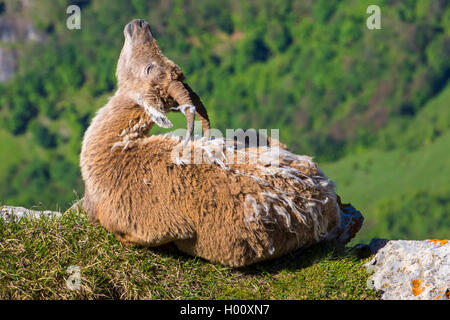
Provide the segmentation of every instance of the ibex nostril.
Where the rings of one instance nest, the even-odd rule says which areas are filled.
[[[139,27],[141,27],[142,29],[144,22],[144,21],[140,19],[139,22]]]

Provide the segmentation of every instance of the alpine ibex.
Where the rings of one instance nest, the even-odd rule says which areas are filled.
[[[147,23],[141,20],[133,20],[124,28],[125,42],[117,65],[118,90],[105,106],[99,110],[86,132],[83,140],[80,163],[85,186],[84,207],[92,221],[96,221],[115,234],[122,243],[156,246],[172,242],[183,252],[227,265],[236,267],[279,256],[302,246],[318,242],[338,226],[340,219],[338,202],[334,190],[334,185],[308,157],[295,155],[273,141],[269,146],[249,146],[239,149],[233,148],[223,139],[210,139],[190,140],[193,126],[194,108],[207,136],[209,129],[208,115],[200,100],[183,80],[183,74],[179,67],[165,57],[159,49]],[[187,140],[183,145],[178,138],[165,135],[147,136],[153,124],[169,128],[170,122],[164,114],[174,108],[184,111],[187,121]],[[181,146],[190,151],[203,153],[203,161],[199,164],[193,164],[175,152]],[[245,153],[244,162],[235,161],[241,152]],[[256,155],[257,161],[248,160]]]

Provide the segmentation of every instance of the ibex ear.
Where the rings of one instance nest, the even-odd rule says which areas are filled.
[[[143,107],[145,111],[154,122],[159,126],[163,128],[170,128],[174,126],[171,122],[163,112],[159,111],[159,110],[148,103],[143,99],[142,100],[142,95],[138,95],[137,102],[139,105]]]

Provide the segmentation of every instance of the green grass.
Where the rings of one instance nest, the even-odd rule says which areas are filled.
[[[361,229],[360,240],[369,240],[374,232],[368,232],[366,237],[366,231],[380,222],[376,213],[382,208],[385,214],[389,214],[390,207],[385,205],[387,201],[396,202],[423,194],[434,196],[448,194],[448,178],[450,174],[450,168],[448,164],[448,147],[450,143],[450,132],[446,132],[432,143],[412,152],[401,150],[388,151],[374,150],[358,155],[349,156],[337,162],[328,164],[321,164],[321,168],[337,185],[337,192],[344,202],[351,202],[365,217],[365,223]],[[435,228],[436,233],[430,234],[415,234],[415,237],[425,238],[444,237],[450,229],[447,221],[441,228]],[[433,212],[422,215],[417,223],[425,225],[429,224],[427,215]],[[407,233],[395,233],[396,238],[407,238]],[[404,210],[416,210],[415,204],[411,202],[409,207]],[[429,211],[439,204],[429,202]],[[377,237],[392,237],[392,234],[377,234]]]
[[[400,194],[414,190],[425,189],[429,191],[439,191],[448,186],[448,178],[450,174],[450,167],[448,163],[448,147],[450,143],[450,132],[448,132],[433,143],[413,152],[399,150],[391,151],[383,151],[375,150],[359,155],[350,156],[337,162],[329,164],[322,164],[321,167],[328,176],[337,183],[337,191],[345,201],[350,201],[355,205],[363,209],[370,205],[374,200],[389,197],[393,194]]]
[[[89,224],[84,213],[71,212],[60,218],[47,218],[40,220],[22,220],[8,223],[0,220],[0,299],[378,299],[379,295],[365,286],[368,276],[363,265],[370,257],[360,258],[348,249],[338,252],[329,245],[321,244],[289,254],[278,259],[261,263],[245,268],[234,269],[182,254],[176,248],[169,245],[163,248],[123,247],[113,235],[100,226]],[[79,290],[70,290],[65,283],[68,278],[67,268],[74,265],[81,269],[81,286]]]

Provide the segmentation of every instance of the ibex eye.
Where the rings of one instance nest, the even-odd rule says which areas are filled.
[[[153,70],[154,66],[155,65],[151,64],[147,66],[146,65],[145,72],[148,76],[152,70]]]

